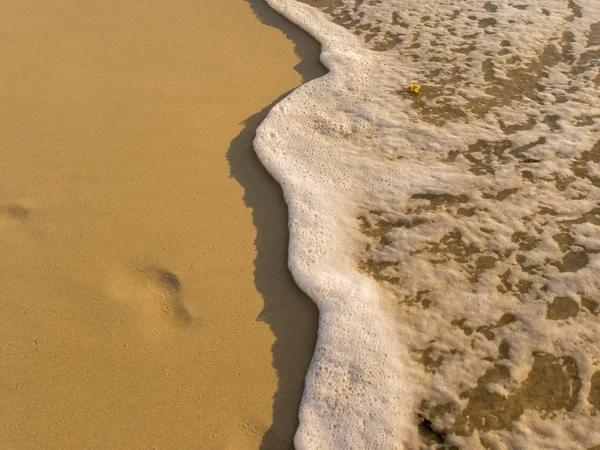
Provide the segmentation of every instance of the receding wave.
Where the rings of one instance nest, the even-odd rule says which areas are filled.
[[[307,380],[295,442],[298,449],[358,448],[563,449],[600,449],[600,30],[600,3],[596,0],[303,0],[266,0],[275,9],[312,34],[322,45],[321,60],[331,72],[297,89],[274,108],[258,130],[254,146],[262,162],[281,185],[290,211],[290,268],[299,285],[320,308],[319,338]],[[410,82],[422,86],[420,95],[406,92]]]

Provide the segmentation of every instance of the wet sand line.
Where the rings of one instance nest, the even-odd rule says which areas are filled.
[[[255,260],[255,283],[264,300],[264,308],[258,319],[267,322],[276,339],[272,349],[274,366],[278,376],[278,388],[274,397],[273,414],[273,423],[263,438],[260,448],[264,450],[293,448],[293,437],[298,425],[298,411],[304,387],[304,378],[311,360],[315,344],[318,324],[318,310],[312,301],[296,285],[287,267],[287,246],[288,242],[287,211],[281,188],[261,164],[252,147],[255,131],[271,109],[288,94],[286,93],[262,110],[244,121],[245,128],[232,142],[227,155],[233,177],[245,188],[244,201],[252,210],[253,222],[257,232],[256,242],[257,256]],[[326,70],[319,61],[320,44],[304,31],[273,10],[262,0],[248,0],[259,21],[283,32],[294,44],[296,54],[300,61],[294,68],[301,76],[304,83],[326,74]]]

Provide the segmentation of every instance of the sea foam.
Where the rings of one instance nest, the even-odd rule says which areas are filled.
[[[321,60],[330,73],[299,88],[273,108],[257,131],[254,145],[260,160],[282,186],[290,214],[289,266],[297,283],[320,307],[319,339],[306,381],[295,444],[298,449],[372,448],[590,448],[600,443],[600,352],[596,349],[600,336],[600,113],[600,4],[593,0],[508,1],[446,0],[319,1],[268,0],[268,4],[322,42]],[[422,94],[416,97],[405,92],[410,81],[422,84]]]

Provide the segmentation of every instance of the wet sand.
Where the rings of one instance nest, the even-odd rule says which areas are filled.
[[[3,35],[1,42],[0,145],[0,296],[3,312],[0,321],[1,442],[9,448],[290,448],[303,381],[316,336],[316,309],[295,286],[285,266],[287,241],[286,212],[279,188],[259,164],[250,146],[255,129],[276,99],[305,80],[321,74],[316,43],[258,1],[229,0],[205,5],[185,0],[173,2],[45,2],[30,0],[23,2],[0,1]]]

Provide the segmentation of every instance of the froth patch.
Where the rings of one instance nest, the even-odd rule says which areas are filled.
[[[598,157],[600,125],[596,37],[600,8],[594,0],[512,2],[507,0],[473,0],[356,2],[305,0],[325,13],[290,0],[269,0],[277,9],[317,37],[323,44],[322,59],[331,73],[298,89],[274,108],[256,133],[255,148],[262,162],[283,187],[290,210],[290,266],[297,282],[317,303],[321,312],[319,338],[301,409],[296,448],[564,448],[574,442],[583,449],[600,443],[596,401],[597,384],[600,295],[600,169]],[[421,96],[405,95],[410,81],[423,87]],[[370,289],[346,289],[350,285],[370,286],[365,277],[375,286]]]

